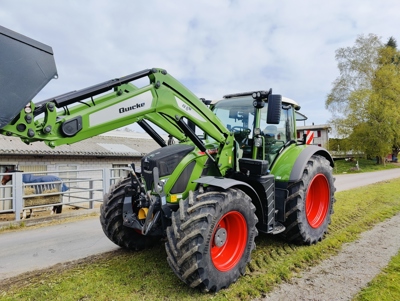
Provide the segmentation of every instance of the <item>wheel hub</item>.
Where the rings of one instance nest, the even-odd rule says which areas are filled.
[[[230,211],[221,217],[218,222],[210,239],[211,247],[210,252],[212,261],[216,269],[222,272],[226,272],[232,270],[241,260],[246,248],[248,242],[247,239],[247,233],[248,229],[245,217],[239,211]]]
[[[214,242],[217,247],[222,247],[226,242],[227,236],[227,232],[225,228],[220,228],[215,232]]]
[[[322,225],[325,220],[328,213],[330,198],[330,192],[328,180],[324,174],[317,174],[311,181],[307,192],[305,204],[306,208],[306,217],[309,224],[312,228],[316,229]]]

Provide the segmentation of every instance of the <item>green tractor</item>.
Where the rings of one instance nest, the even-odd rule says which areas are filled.
[[[164,242],[168,262],[175,274],[188,285],[208,291],[217,291],[227,287],[245,273],[259,231],[283,236],[292,243],[313,244],[323,239],[333,212],[334,194],[333,159],[325,149],[296,140],[296,113],[300,108],[296,102],[265,90],[227,95],[218,101],[214,102],[198,98],[163,69],[148,69],[36,103],[30,101],[44,85],[57,74],[51,48],[0,26],[0,79],[8,79],[1,82],[2,89],[0,119],[0,134],[17,136],[27,143],[43,141],[50,147],[74,143],[111,130],[137,122],[161,147],[145,155],[141,161],[140,172],[133,166],[130,175],[113,186],[105,196],[101,209],[100,222],[106,237],[123,248],[139,250]],[[146,76],[150,82],[144,86],[135,85],[137,80]],[[160,136],[159,127],[171,137],[168,143]],[[20,90],[21,79],[25,88]],[[24,78],[19,77],[24,71]]]

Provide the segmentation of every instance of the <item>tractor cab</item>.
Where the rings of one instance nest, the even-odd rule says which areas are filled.
[[[213,104],[213,111],[220,120],[224,123],[228,130],[232,132],[234,136],[243,158],[250,158],[254,159],[267,160],[271,166],[275,158],[282,148],[296,141],[296,112],[300,107],[296,102],[286,97],[282,97],[282,102],[271,102],[268,97],[263,99],[261,105],[256,103],[252,93],[243,93],[224,96],[225,98]],[[272,115],[274,120],[270,119]]]

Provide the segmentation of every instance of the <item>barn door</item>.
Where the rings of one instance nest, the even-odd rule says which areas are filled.
[[[12,185],[12,180],[6,184],[8,185],[6,186],[1,186],[0,191],[0,211],[4,211],[11,210],[13,209],[12,202],[12,188],[11,183]],[[0,172],[4,174],[6,167],[9,169],[16,169],[16,165],[0,165]]]

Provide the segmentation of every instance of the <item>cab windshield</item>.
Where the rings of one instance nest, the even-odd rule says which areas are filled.
[[[260,128],[263,141],[263,149],[259,149],[257,153],[257,158],[267,160],[272,163],[280,149],[289,141],[295,139],[293,111],[293,107],[289,105],[282,105],[280,124],[267,124],[267,117],[268,103],[261,110],[259,120],[256,120],[256,110],[253,106],[253,99],[250,97],[242,97],[240,98],[232,98],[221,100],[215,105],[213,110],[217,117],[224,123],[228,130],[234,133],[235,139],[243,153],[243,157],[251,158],[254,138],[254,128]]]

